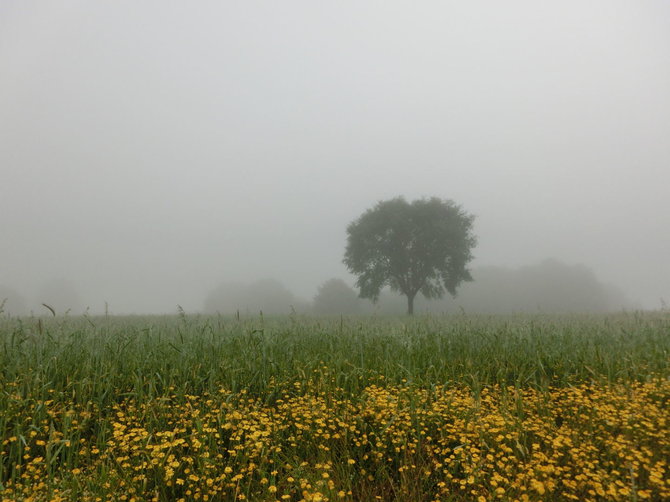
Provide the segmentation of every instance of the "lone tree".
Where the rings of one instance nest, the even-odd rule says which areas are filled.
[[[468,214],[452,201],[433,198],[416,200],[409,204],[402,196],[386,201],[382,201],[364,213],[347,227],[348,240],[343,262],[352,273],[358,276],[356,286],[360,288],[360,296],[376,302],[383,287],[387,286],[407,296],[408,314],[413,315],[415,297],[419,291],[427,298],[441,298],[447,290],[454,297],[460,282],[473,280],[466,265],[472,260],[471,250],[476,244],[476,238],[472,233],[473,216]]]

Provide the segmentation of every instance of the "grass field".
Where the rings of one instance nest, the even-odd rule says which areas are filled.
[[[670,500],[670,313],[660,312],[576,317],[529,316],[315,319],[296,316],[278,319],[182,316],[146,317],[0,318],[0,500],[354,500],[445,501],[478,500]]]

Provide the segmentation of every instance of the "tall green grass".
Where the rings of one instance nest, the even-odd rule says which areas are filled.
[[[352,394],[382,376],[390,383],[410,382],[420,386],[455,383],[476,388],[490,384],[544,387],[594,379],[612,381],[642,380],[653,374],[667,374],[670,360],[670,316],[664,312],[653,314],[630,313],[607,316],[554,317],[546,316],[447,317],[318,319],[291,317],[267,319],[262,317],[245,319],[180,315],[162,317],[0,318],[0,382],[19,382],[19,390],[24,396],[46,397],[46,391],[69,394],[74,402],[91,401],[103,407],[109,402],[130,396],[141,402],[172,391],[178,394],[195,394],[224,387],[234,392],[245,389],[253,396],[268,397],[277,384],[321,378]]]

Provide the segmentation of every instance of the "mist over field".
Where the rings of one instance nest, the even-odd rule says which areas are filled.
[[[355,279],[343,264],[347,225],[375,203],[401,195],[410,200],[432,196],[453,200],[474,217],[473,281],[462,284],[457,297],[428,302],[417,297],[417,312],[597,311],[663,308],[670,300],[670,41],[670,3],[659,1],[530,2],[288,2],[58,2],[6,0],[0,3],[0,296],[5,312],[48,314],[44,302],[59,312],[174,313],[179,305],[188,312],[333,312],[335,298],[348,313],[403,312],[404,299],[385,292],[377,305],[350,299]]]

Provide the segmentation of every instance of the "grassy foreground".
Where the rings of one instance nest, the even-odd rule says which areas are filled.
[[[0,318],[0,500],[417,500],[670,500],[670,315],[658,313],[591,317],[479,317],[459,316],[407,319],[241,319],[188,316],[138,318]]]

